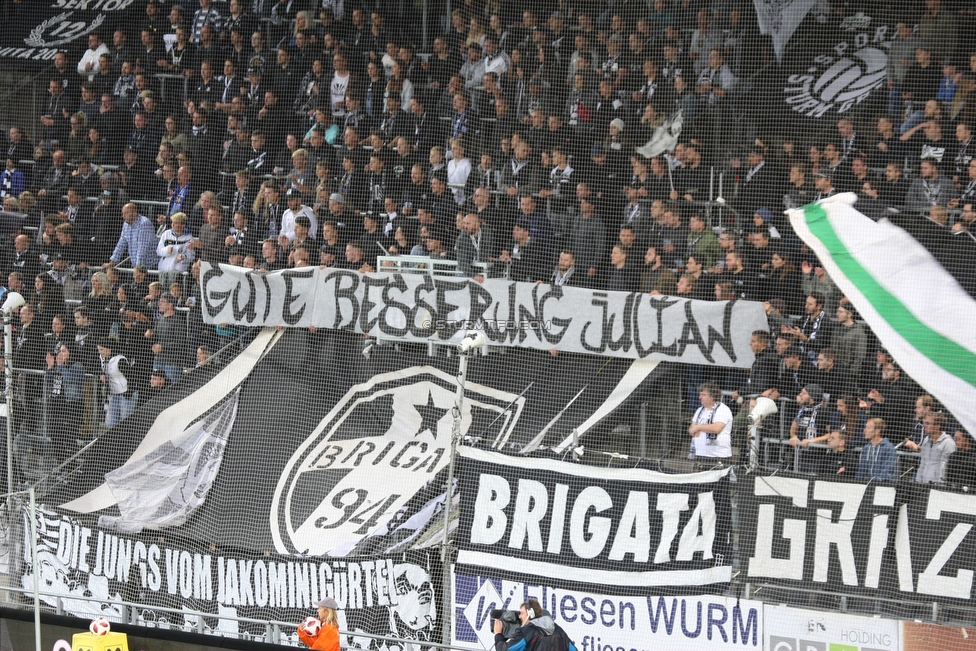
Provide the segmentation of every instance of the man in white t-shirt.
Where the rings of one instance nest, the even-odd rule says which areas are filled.
[[[721,391],[715,383],[707,382],[699,387],[699,398],[702,405],[695,413],[688,431],[692,438],[692,451],[696,458],[706,457],[711,458],[727,459],[732,456],[731,436],[733,415],[729,407],[721,402]]]
[[[337,53],[333,57],[334,74],[330,83],[330,97],[332,113],[334,117],[341,117],[345,115],[345,95],[349,87],[350,77],[350,73],[345,55],[341,53]]]

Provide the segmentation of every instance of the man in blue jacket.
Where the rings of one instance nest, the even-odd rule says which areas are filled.
[[[864,437],[867,443],[862,448],[856,476],[859,479],[867,479],[883,481],[891,481],[895,480],[896,456],[895,447],[888,439],[884,438],[885,422],[882,418],[871,418],[866,422],[864,430]]]

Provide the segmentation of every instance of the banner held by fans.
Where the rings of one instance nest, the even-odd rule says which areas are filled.
[[[749,344],[752,331],[769,329],[761,303],[696,301],[664,296],[654,298],[644,293],[605,292],[494,279],[483,283],[461,278],[434,278],[426,274],[360,274],[354,271],[318,268],[287,270],[264,274],[237,267],[204,263],[201,274],[204,320],[209,323],[347,329],[378,337],[422,341],[438,340],[458,343],[467,330],[483,330],[490,344],[623,357],[746,368],[754,359]]]
[[[976,401],[976,334],[970,325],[976,321],[976,302],[921,244],[905,231],[886,220],[875,222],[853,208],[855,194],[842,194],[788,213],[794,230],[816,254],[831,278],[854,305],[884,346],[907,373],[929,393],[943,403],[969,432],[976,432],[976,414],[971,407]]]
[[[355,631],[425,642],[436,639],[439,632],[438,602],[430,571],[431,558],[425,553],[414,552],[397,556],[350,559],[297,558],[257,552],[250,556],[236,552],[194,549],[156,537],[120,536],[48,510],[38,510],[38,560],[43,602],[78,617],[106,616],[114,621],[125,621],[128,611],[117,603],[125,601],[150,605],[137,611],[138,625],[197,631],[234,637],[262,637],[265,633],[264,624],[204,617],[198,629],[198,615],[174,612],[164,608],[262,620],[300,622],[315,609],[315,602],[329,596],[339,602],[339,628],[352,633],[344,643],[370,649],[368,640],[357,641]],[[26,590],[33,590],[30,527],[25,525],[24,573],[18,581]],[[283,630],[283,643],[299,643],[294,631]]]
[[[495,568],[496,576],[521,577],[558,577],[550,581],[616,587],[622,590],[645,590],[649,586],[698,586],[726,582],[731,579],[730,512],[728,486],[730,469],[675,475],[640,469],[597,468],[549,459],[515,457],[464,447],[459,450],[459,472],[462,503],[458,537],[458,565]]]
[[[932,601],[969,603],[973,595],[972,557],[976,554],[976,542],[964,534],[976,525],[976,495],[952,492],[916,485],[913,492],[897,491],[895,485],[812,479],[805,477],[751,475],[739,478],[739,541],[746,577],[753,582],[828,590],[836,593],[881,596],[895,600]]]

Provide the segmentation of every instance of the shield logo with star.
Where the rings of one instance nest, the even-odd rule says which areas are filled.
[[[271,529],[277,552],[322,555],[340,547],[347,548],[386,523],[405,503],[449,463],[457,382],[456,378],[433,367],[416,367],[375,376],[365,383],[351,387],[290,458],[275,489],[271,511]],[[461,432],[502,441],[512,431],[522,412],[524,399],[515,394],[468,382],[461,417]]]

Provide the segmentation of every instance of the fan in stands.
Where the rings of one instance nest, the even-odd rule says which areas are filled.
[[[110,622],[104,617],[99,616],[93,619],[90,624],[89,629],[92,634],[98,636],[107,635],[110,631]]]

